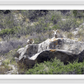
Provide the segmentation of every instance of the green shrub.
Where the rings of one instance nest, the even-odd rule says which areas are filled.
[[[79,26],[81,23],[78,22],[77,19],[73,18],[69,19],[64,20],[66,21],[60,21],[57,23],[57,27],[63,30],[67,30],[65,31],[72,29],[70,28],[75,28]]]
[[[55,24],[52,28],[52,29],[56,29],[55,30],[60,28],[58,24],[56,26]]]
[[[73,13],[76,18],[77,15],[77,10],[73,10]]]
[[[49,61],[46,62],[46,61],[43,63],[37,64],[32,68],[34,69],[30,69],[25,73],[28,74],[51,74],[55,73],[54,70],[55,69],[57,68],[55,67],[59,67],[64,66],[64,64],[58,60],[54,59],[54,62],[53,60]]]
[[[84,11],[82,10],[73,10],[73,13],[76,18],[83,18],[84,16]]]
[[[5,59],[2,63],[2,65],[7,66],[10,62],[10,60],[9,59]]]
[[[46,19],[54,23],[55,24],[59,21],[61,20],[62,16],[61,12],[59,11],[53,10],[55,11],[48,11],[50,12],[46,15]]]
[[[14,34],[15,33],[14,29],[2,29],[0,32],[1,37],[3,35],[10,34]]]
[[[48,62],[45,61],[44,63],[36,64],[33,68],[28,70],[26,73],[27,74],[84,74],[84,62],[78,63],[78,61],[76,61],[73,63],[69,63],[68,65],[64,65],[62,61],[61,63],[58,59],[55,59],[51,61],[46,61]]]

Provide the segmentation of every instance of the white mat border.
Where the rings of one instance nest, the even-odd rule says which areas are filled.
[[[6,4],[10,5],[9,4],[15,5],[16,4],[21,5],[19,4],[23,5],[23,4],[27,5],[25,4],[30,5],[39,5],[37,4],[41,5],[45,5],[43,4],[47,5],[45,4],[49,5],[53,4],[51,5],[63,5],[67,4],[70,5],[68,4],[73,5],[71,4],[78,5],[78,4],[83,5],[84,4],[84,0],[0,0],[0,4],[4,5],[2,4],[8,5]]]
[[[0,0],[0,10],[8,10],[6,9],[11,10],[84,10],[84,5],[83,7],[84,1],[82,0],[67,0],[69,1],[65,0],[44,0],[46,1],[42,0],[38,1],[39,0],[16,0],[18,1],[14,0],[10,1],[12,0]],[[19,79],[17,80],[22,79],[84,79],[84,75],[0,75],[0,79]]]

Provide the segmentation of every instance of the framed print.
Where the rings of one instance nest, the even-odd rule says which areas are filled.
[[[68,79],[84,79],[84,52],[84,33],[83,28],[84,30],[84,1],[80,0],[67,0],[69,1],[63,0],[39,0],[41,1],[35,0],[11,0],[13,1],[7,0],[0,0],[0,79]]]

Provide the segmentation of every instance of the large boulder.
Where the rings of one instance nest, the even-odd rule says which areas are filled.
[[[81,61],[83,61],[84,55],[83,56],[84,50],[83,52],[84,48],[84,43],[82,42],[80,42],[73,40],[65,38],[54,38],[53,36],[53,38],[45,40],[45,41],[39,44],[29,44],[22,48],[20,48],[17,52],[17,56],[16,54],[18,61],[18,62],[22,62],[28,66],[32,67],[32,66],[36,64],[35,63],[39,62],[38,63],[45,61],[50,60],[56,57],[58,59],[59,59],[66,64],[66,63],[70,62],[74,62],[74,60],[79,59],[79,63]]]

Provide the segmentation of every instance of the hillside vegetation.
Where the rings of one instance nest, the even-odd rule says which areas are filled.
[[[34,69],[28,69],[30,70],[26,71],[26,74],[84,74],[84,62],[80,63],[79,64],[77,60],[73,63],[69,63],[68,65],[64,65],[62,61],[61,63],[60,60],[59,60],[55,58],[55,59],[51,61],[46,61],[48,62],[44,61],[46,62],[40,64],[36,64],[33,68]]]
[[[36,44],[40,43],[48,38],[54,37],[52,35],[52,30],[54,30],[59,29],[64,36],[65,38],[69,38],[74,40],[81,41],[83,42],[84,40],[84,30],[83,32],[84,26],[84,11],[82,10],[0,10],[0,47],[1,47],[0,52],[0,58],[2,62],[0,66],[0,73],[3,74],[8,71],[12,70],[14,68],[11,66],[9,66],[10,64],[15,66],[16,69],[18,69],[13,72],[15,75],[18,71],[18,73],[31,74],[83,74],[84,72],[84,62],[80,63],[77,62],[77,61],[72,64],[72,63],[67,64],[69,65],[64,65],[63,63],[56,59],[51,61],[46,61],[43,63],[37,64],[31,69],[29,69],[23,65],[18,65],[14,59],[15,54],[18,49],[26,45],[26,42],[28,38],[34,39],[35,43]],[[1,45],[2,44],[4,45],[2,48]]]

